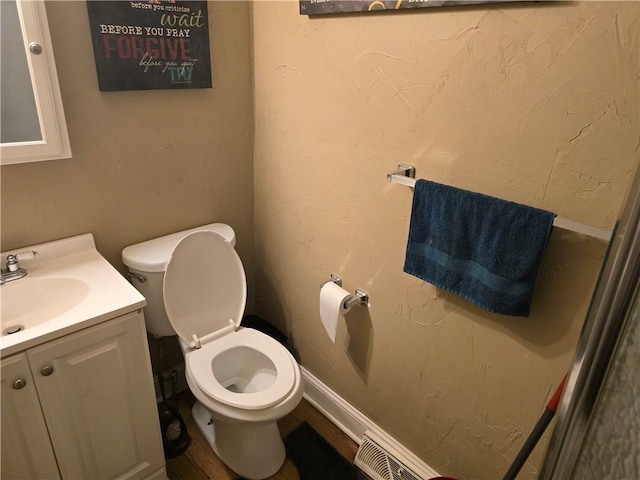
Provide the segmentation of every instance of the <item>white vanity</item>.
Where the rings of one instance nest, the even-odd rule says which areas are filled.
[[[1,478],[47,479],[60,478],[109,479],[113,478],[148,479],[166,479],[164,457],[142,309],[146,300],[97,252],[91,233],[75,237],[17,250],[38,251],[37,256],[18,262],[28,273],[25,277],[6,282],[0,287],[1,421]],[[4,253],[1,261],[4,268],[7,259]]]

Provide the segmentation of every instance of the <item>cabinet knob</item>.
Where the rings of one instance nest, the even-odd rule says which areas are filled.
[[[35,42],[31,42],[29,45],[29,49],[32,53],[36,55],[40,55],[43,51],[42,46],[39,44]]]
[[[17,390],[24,388],[26,385],[26,381],[23,379],[18,379],[13,382],[13,388]]]
[[[54,368],[52,366],[48,365],[47,365],[43,367],[42,368],[40,372],[42,376],[49,376],[54,372]]]

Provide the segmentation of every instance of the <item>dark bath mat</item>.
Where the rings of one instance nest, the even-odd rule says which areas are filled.
[[[331,445],[306,422],[305,422],[287,435],[285,443],[288,456],[294,463],[300,476],[300,480],[354,480],[366,478],[359,474],[359,470],[338,453],[335,448]]]

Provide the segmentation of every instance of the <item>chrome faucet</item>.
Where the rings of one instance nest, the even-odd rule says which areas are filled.
[[[21,260],[25,260],[33,258],[39,253],[34,250],[29,250],[19,253],[6,255],[6,270],[1,270],[0,275],[0,285],[15,280],[25,277],[28,273],[26,269],[20,267],[18,262]]]

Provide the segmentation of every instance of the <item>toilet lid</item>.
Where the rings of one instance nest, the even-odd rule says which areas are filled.
[[[189,344],[195,335],[200,338],[229,326],[229,319],[239,326],[246,302],[246,279],[244,269],[240,259],[233,247],[222,236],[210,231],[197,231],[183,238],[176,246],[167,265],[163,283],[163,293],[165,307],[169,321],[180,338]]]

